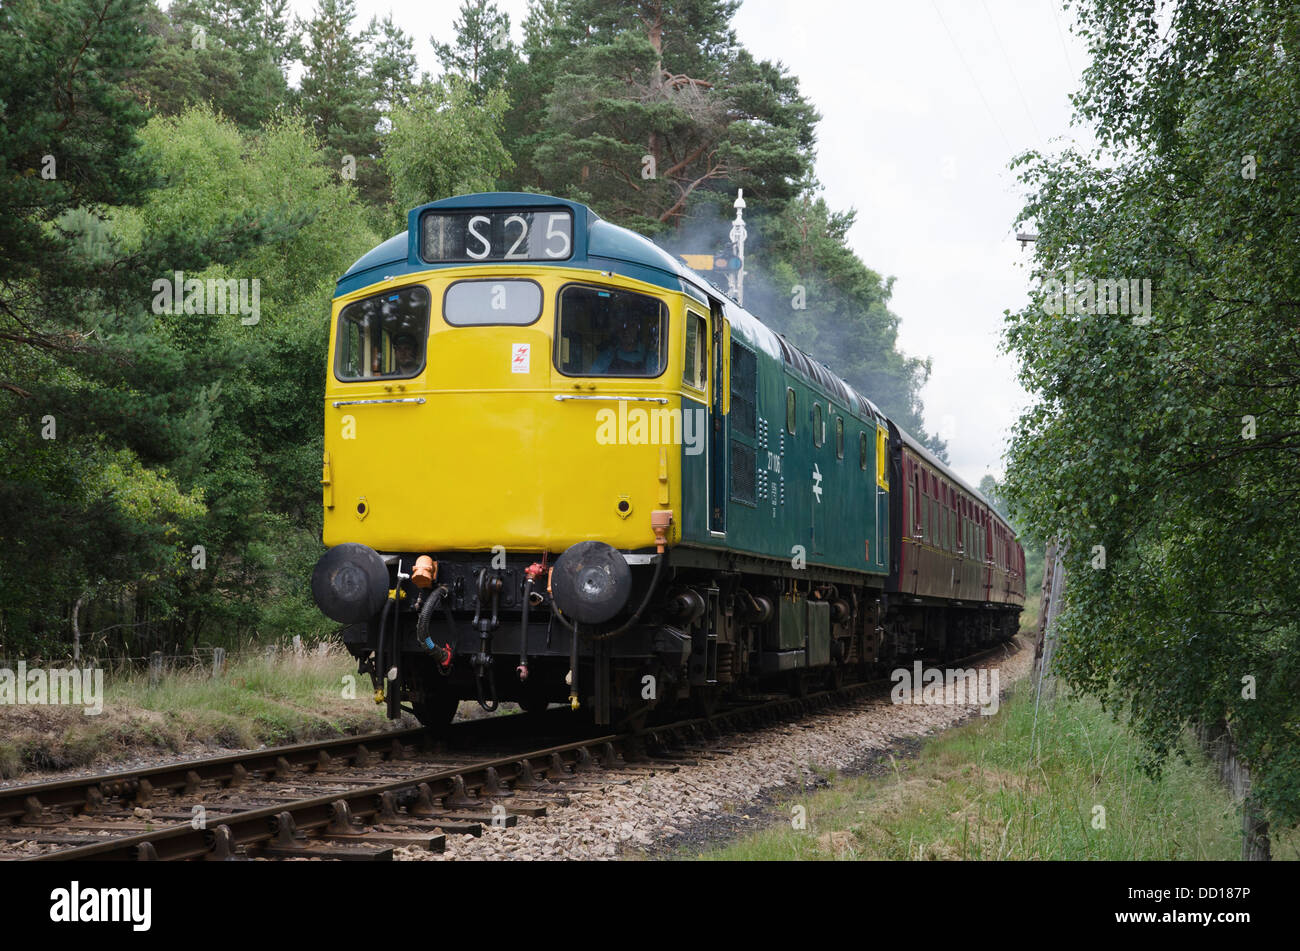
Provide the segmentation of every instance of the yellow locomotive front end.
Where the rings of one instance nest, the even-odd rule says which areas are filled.
[[[671,508],[671,491],[680,473],[681,357],[672,331],[681,327],[679,296],[618,275],[572,268],[486,265],[440,269],[383,281],[335,300],[331,343],[332,363],[325,404],[324,539],[327,545],[358,541],[380,552],[473,551],[561,552],[579,541],[596,538],[622,550],[655,545],[650,513]],[[668,440],[627,430],[631,408],[670,431]],[[618,452],[604,451],[610,440],[623,442]],[[610,356],[624,343],[623,361]]]

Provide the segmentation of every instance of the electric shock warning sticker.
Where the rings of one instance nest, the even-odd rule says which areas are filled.
[[[522,373],[526,374],[530,372],[530,344],[523,343],[512,344],[511,369],[513,373]]]

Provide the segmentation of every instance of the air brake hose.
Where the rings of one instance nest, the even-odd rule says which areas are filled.
[[[442,603],[443,610],[448,626],[449,638],[456,641],[455,624],[454,617],[449,603],[449,599],[443,598]],[[451,669],[451,661],[454,656],[454,650],[449,640],[448,647],[448,661],[446,665],[437,665],[439,672],[445,676],[449,674]]]
[[[643,601],[636,611],[622,626],[611,632],[593,637],[592,640],[602,640],[611,639],[620,635],[636,624],[643,613],[650,603],[660,580],[667,557],[666,553],[661,553],[658,557],[655,571]]]
[[[441,585],[432,591],[424,603],[418,616],[416,630],[418,640],[432,653],[437,653],[439,649],[432,639],[430,632],[430,626],[433,615],[438,606],[442,604],[444,598],[448,592],[445,586]]]

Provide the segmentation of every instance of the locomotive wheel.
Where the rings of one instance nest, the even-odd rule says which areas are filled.
[[[827,673],[825,680],[826,689],[833,691],[840,689],[844,681],[844,677],[843,668],[837,664],[833,664],[831,668]]]
[[[649,721],[651,710],[647,708],[642,708],[634,713],[629,713],[625,711],[618,711],[615,716],[616,729],[620,732],[640,733],[645,730]]]
[[[450,696],[440,696],[430,700],[412,702],[412,710],[422,726],[432,731],[441,731],[449,725],[456,715],[460,700]]]
[[[716,687],[702,686],[704,687],[692,687],[690,698],[694,714],[698,717],[706,718],[714,716],[720,707],[721,691]]]
[[[549,704],[547,700],[535,697],[522,698],[517,701],[520,708],[527,714],[535,716],[545,712],[548,708]]]

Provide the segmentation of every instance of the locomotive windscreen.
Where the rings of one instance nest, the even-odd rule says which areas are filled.
[[[560,373],[574,376],[658,377],[665,366],[667,336],[667,311],[663,302],[655,298],[632,292],[570,284],[561,293],[555,360]]]

